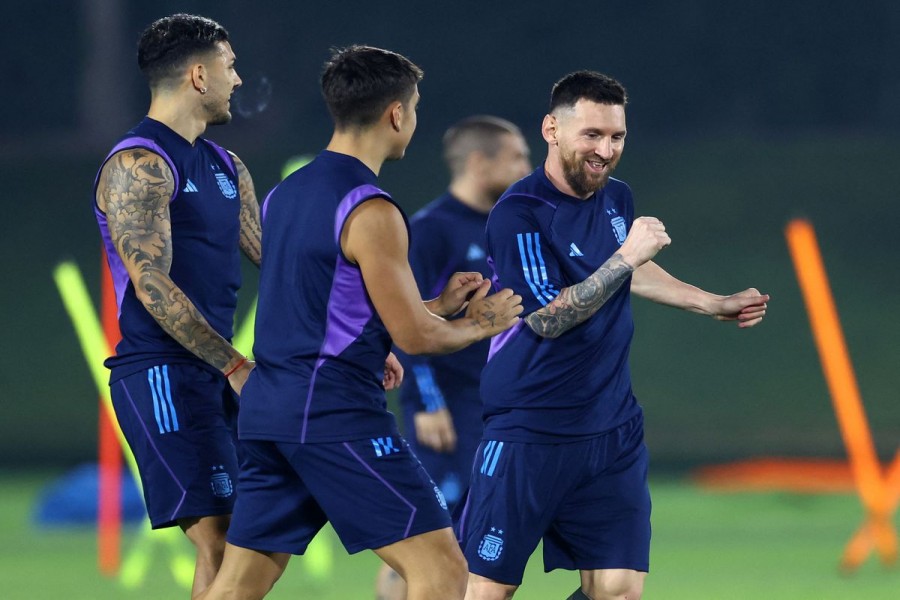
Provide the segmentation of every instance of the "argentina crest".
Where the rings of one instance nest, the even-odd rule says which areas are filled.
[[[214,174],[220,190],[225,197],[229,199],[234,199],[237,195],[237,189],[232,181],[228,177],[225,173],[218,172]]]
[[[497,560],[500,556],[502,552],[504,542],[502,538],[492,534],[486,534],[479,543],[478,552],[479,557],[486,561],[492,562]],[[496,528],[492,527],[491,532],[497,532]],[[498,534],[503,534],[501,529]]]
[[[627,236],[627,231],[625,219],[620,216],[618,216],[611,219],[610,222],[612,226],[614,234],[619,245],[623,244]]]

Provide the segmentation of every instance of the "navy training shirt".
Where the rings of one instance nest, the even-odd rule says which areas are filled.
[[[240,439],[259,439],[298,443],[338,441],[397,434],[396,421],[387,410],[383,384],[384,364],[393,343],[368,295],[359,267],[346,259],[340,247],[340,235],[350,213],[363,202],[375,198],[392,199],[375,185],[378,177],[357,158],[325,150],[309,164],[289,176],[269,193],[263,205],[262,261],[255,329],[254,355],[257,363],[242,391],[239,430]]]
[[[524,299],[520,324],[492,339],[490,355],[482,374],[481,391],[485,414],[485,439],[545,443],[571,441],[596,436],[621,424],[641,412],[632,391],[628,358],[633,329],[630,301],[630,279],[589,319],[552,340],[535,334],[523,318],[551,302],[563,288],[582,282],[594,272],[622,246],[634,217],[632,194],[626,183],[611,178],[606,186],[585,201],[562,193],[547,178],[541,166],[530,175],[511,186],[490,213],[487,228],[487,244],[496,289],[510,287]]]
[[[486,278],[490,278],[491,272],[486,259],[485,229],[488,214],[474,210],[447,192],[418,211],[410,220],[411,238],[410,263],[422,297],[427,300],[439,296],[454,272],[479,272]],[[456,428],[461,431],[480,431],[482,415],[479,388],[481,373],[486,361],[490,344],[489,340],[482,340],[452,354],[432,356],[410,356],[395,348],[396,353],[404,367],[405,377],[399,396],[406,414],[423,411],[433,412],[445,406],[449,408]]]
[[[141,148],[156,153],[164,159],[173,173],[175,186],[169,209],[171,228],[172,262],[169,275],[216,331],[226,339],[231,339],[238,291],[241,283],[239,236],[240,232],[239,214],[241,204],[235,166],[232,158],[220,146],[199,137],[193,145],[162,122],[146,117],[118,142],[104,160],[104,164],[118,151]],[[96,191],[100,175],[99,170],[94,185],[94,208],[115,288],[122,339],[116,348],[116,354],[104,363],[111,371],[111,381],[162,363],[191,363],[219,372],[185,348],[165,331],[137,298],[133,285],[110,237],[106,216],[96,204]]]

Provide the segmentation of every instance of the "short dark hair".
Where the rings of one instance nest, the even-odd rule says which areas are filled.
[[[361,45],[355,45],[345,48],[333,49],[331,58],[325,63],[321,79],[321,89],[329,111],[338,129],[369,126],[376,122],[390,103],[399,100],[405,104],[412,96],[416,84],[423,78],[423,71],[406,57],[392,51]]]
[[[444,158],[451,172],[455,176],[460,174],[464,169],[466,160],[472,152],[479,151],[489,158],[495,157],[502,147],[501,138],[505,135],[521,135],[520,129],[511,122],[501,118],[487,115],[476,115],[464,119],[451,126],[446,132],[443,137]]]
[[[146,76],[152,88],[177,75],[179,69],[183,67],[188,58],[215,50],[217,42],[226,42],[229,38],[228,32],[217,22],[201,16],[180,13],[159,19],[147,27],[141,35],[138,46],[138,64],[141,71]]]
[[[624,106],[627,102],[627,94],[625,88],[616,80],[606,75],[595,71],[582,70],[568,74],[555,83],[551,92],[549,111],[551,113],[559,107],[574,107],[579,100],[584,99],[600,104],[619,105]]]

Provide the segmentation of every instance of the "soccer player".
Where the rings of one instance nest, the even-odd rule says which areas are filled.
[[[394,418],[385,408],[385,388],[398,383],[399,364],[389,352],[392,342],[409,354],[451,352],[501,332],[517,323],[522,300],[507,289],[486,297],[490,284],[477,273],[455,274],[437,298],[423,303],[408,262],[408,229],[402,210],[375,184],[384,161],[401,159],[415,129],[421,70],[402,55],[372,47],[354,46],[336,51],[325,66],[321,80],[323,95],[336,128],[326,150],[275,188],[263,203],[264,245],[254,350],[258,363],[242,393],[239,431],[243,456],[236,503],[222,568],[204,598],[263,598],[284,570],[291,554],[301,554],[326,521],[330,521],[348,552],[371,549],[407,580],[410,600],[463,598],[466,582],[466,565],[452,532],[443,496],[399,434]],[[465,307],[465,317],[453,320],[442,319]]]
[[[622,155],[626,134],[626,91],[616,80],[599,73],[579,70],[556,82],[541,130],[549,148],[545,164],[511,187],[488,216],[487,248],[498,285],[508,286],[523,296],[526,317],[516,326],[493,340],[481,384],[485,421],[484,439],[477,452],[470,488],[456,527],[470,569],[467,600],[510,599],[519,585],[529,556],[543,538],[545,569],[578,569],[582,584],[569,600],[639,599],[649,566],[650,502],[641,409],[632,392],[627,358],[633,330],[630,294],[751,328],[763,319],[769,297],[752,288],[725,297],[709,293],[675,279],[651,260],[671,241],[662,222],[654,217],[635,217],[631,191],[626,184],[610,177]]]
[[[110,386],[117,419],[138,463],[148,513],[153,528],[179,526],[197,549],[193,595],[207,587],[221,564],[237,474],[234,421],[237,404],[232,389],[239,391],[253,365],[230,345],[240,274],[241,249],[258,266],[261,254],[259,210],[251,177],[241,160],[201,136],[208,126],[230,122],[229,96],[242,83],[234,67],[235,56],[225,29],[216,22],[198,16],[178,14],[155,21],[141,34],[137,63],[149,82],[151,99],[148,115],[112,148],[95,180],[95,210],[116,290],[122,339],[105,365],[111,369]]]
[[[459,271],[481,272],[486,278],[491,275],[486,260],[484,232],[489,212],[506,188],[530,172],[529,149],[519,129],[509,121],[492,116],[473,116],[456,123],[444,135],[444,157],[452,176],[448,191],[422,209],[410,219],[411,238],[410,261],[422,297],[435,297],[443,289],[452,273]],[[481,406],[479,387],[480,375],[488,354],[489,340],[484,340],[451,355],[431,356],[411,356],[401,352],[397,354],[405,371],[407,383],[400,388],[405,433],[411,447],[425,468],[441,489],[451,514],[468,484],[474,454],[482,435]],[[402,600],[405,596],[405,583],[395,572],[385,567],[379,575],[376,596],[384,600]]]

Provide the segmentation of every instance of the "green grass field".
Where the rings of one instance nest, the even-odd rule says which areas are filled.
[[[853,576],[841,575],[836,566],[844,544],[863,517],[858,500],[852,495],[812,496],[775,493],[710,493],[680,481],[656,480],[651,484],[654,500],[652,572],[648,578],[644,597],[648,599],[809,600],[853,599],[886,600],[900,598],[900,572],[885,568],[873,557]],[[43,476],[4,475],[0,479],[0,598],[7,600],[64,598],[68,600],[94,600],[138,598],[188,598],[188,592],[177,586],[168,568],[169,549],[158,545],[150,556],[146,576],[141,586],[127,590],[119,581],[101,576],[96,569],[96,538],[92,529],[36,529],[30,522],[30,510],[37,493],[50,478]],[[323,583],[306,571],[303,557],[294,558],[270,599],[371,600],[371,582],[379,562],[371,552],[348,557],[334,538],[336,561],[333,577]],[[532,560],[516,600],[562,600],[577,586],[577,575],[566,572],[543,573],[538,556]],[[125,555],[133,550],[140,533],[129,528],[122,545]]]

